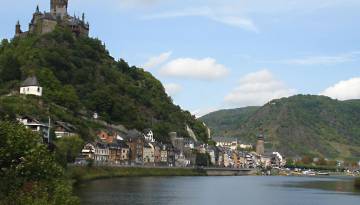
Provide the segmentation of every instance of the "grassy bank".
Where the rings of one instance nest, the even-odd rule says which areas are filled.
[[[69,167],[67,172],[70,177],[76,181],[77,183],[90,180],[109,178],[120,177],[128,177],[149,176],[204,176],[207,174],[203,171],[194,169],[174,168],[141,168],[129,167],[125,168],[119,167]]]
[[[355,187],[358,189],[360,189],[360,178],[356,178],[358,179],[355,179]]]

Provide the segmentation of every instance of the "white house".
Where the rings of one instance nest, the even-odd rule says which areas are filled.
[[[109,158],[110,150],[109,152],[109,147],[108,145],[104,143],[98,143],[100,142],[96,143],[95,148],[95,161],[98,162],[108,162]]]
[[[143,149],[143,161],[145,164],[149,164],[150,162],[150,164],[155,162],[155,151],[154,146],[150,143],[145,143]]]
[[[27,95],[43,96],[42,95],[43,88],[39,85],[37,78],[34,76],[30,77],[28,77],[21,85],[20,90],[20,94]]]
[[[144,131],[144,137],[147,142],[155,143],[153,142],[155,142],[154,135],[152,131],[153,130],[147,129],[145,130]]]
[[[85,145],[81,152],[83,157],[85,157],[85,159],[95,159],[95,146],[93,144],[89,143]]]

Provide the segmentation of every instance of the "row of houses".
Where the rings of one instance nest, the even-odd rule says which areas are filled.
[[[85,160],[93,160],[99,164],[137,165],[158,166],[189,166],[191,162],[184,157],[184,153],[185,149],[191,149],[194,145],[183,138],[177,137],[177,133],[170,133],[171,139],[171,143],[167,144],[156,142],[153,132],[149,129],[142,132],[132,130],[126,133],[111,133],[104,131],[100,131],[97,135],[97,140],[94,142],[85,144],[80,156],[77,161],[81,164]]]

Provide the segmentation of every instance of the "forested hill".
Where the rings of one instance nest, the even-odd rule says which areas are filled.
[[[342,101],[335,100],[321,96],[299,95],[291,97],[275,100],[259,108],[253,107],[233,110],[229,110],[212,113],[201,118],[217,135],[232,136],[238,137],[244,141],[255,143],[256,137],[262,127],[266,136],[267,147],[271,150],[277,150],[282,152],[289,156],[301,156],[308,155],[330,157],[338,157],[347,158],[360,157],[360,100]]]
[[[140,68],[130,66],[123,60],[116,61],[110,55],[100,40],[84,37],[76,37],[69,31],[57,28],[54,32],[40,36],[31,36],[24,38],[17,38],[10,41],[2,40],[0,47],[0,116],[12,116],[16,114],[27,114],[44,118],[45,116],[50,115],[56,120],[68,121],[80,127],[84,137],[96,129],[97,125],[85,124],[82,119],[90,119],[93,113],[97,112],[102,120],[112,124],[120,124],[130,129],[135,128],[139,130],[150,128],[154,130],[156,137],[162,141],[166,141],[168,132],[175,131],[186,137],[185,126],[189,125],[200,139],[206,140],[206,131],[202,124],[198,121],[188,112],[173,104],[172,100],[165,92],[163,85],[149,73]],[[44,96],[40,99],[33,97],[20,97],[17,93],[21,82],[28,77],[36,75],[41,85],[44,89]],[[14,94],[9,97],[4,97],[10,93]],[[89,130],[85,130],[89,126]]]

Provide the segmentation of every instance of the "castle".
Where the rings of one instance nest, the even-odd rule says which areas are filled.
[[[73,16],[68,15],[67,9],[68,7],[68,0],[50,0],[50,12],[40,12],[38,5],[36,8],[36,10],[31,21],[29,25],[29,31],[23,32],[20,24],[18,20],[15,31],[15,37],[23,37],[29,34],[43,34],[51,32],[58,26],[66,27],[70,29],[76,36],[89,36],[89,24],[85,22],[85,15],[83,14],[81,20],[79,17]]]

